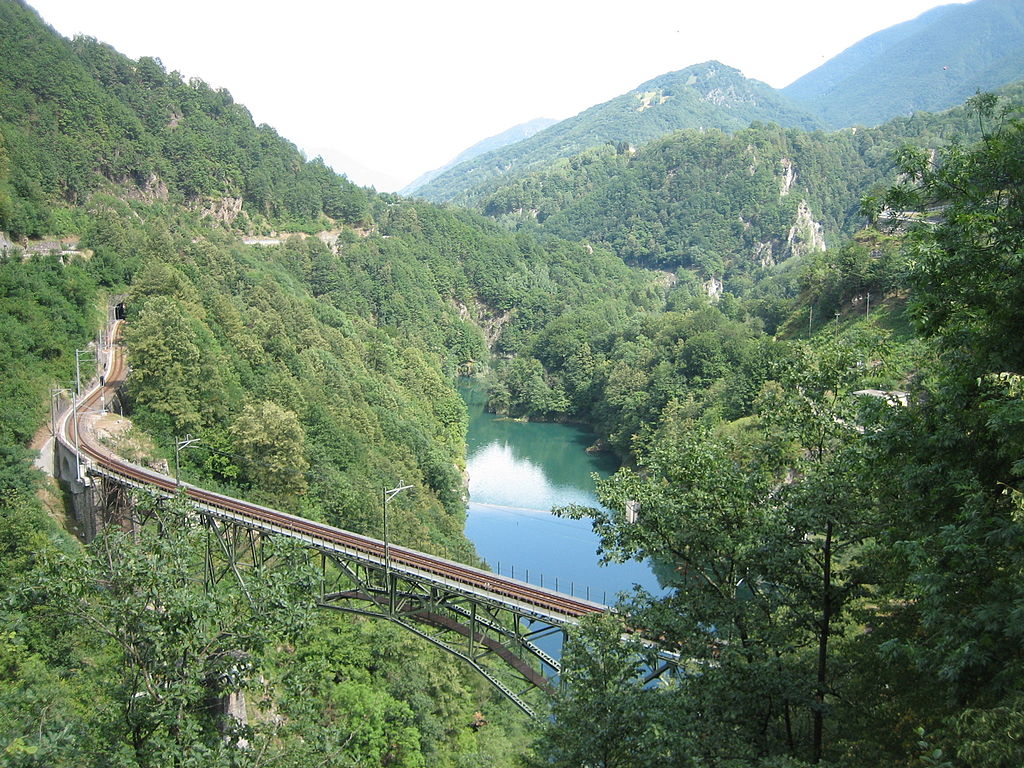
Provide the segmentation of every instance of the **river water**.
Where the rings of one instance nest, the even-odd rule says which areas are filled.
[[[588,520],[571,520],[552,516],[551,507],[575,504],[598,506],[592,475],[607,476],[618,468],[610,454],[588,454],[585,449],[595,440],[592,433],[575,426],[546,423],[529,423],[503,419],[484,411],[486,395],[480,385],[468,384],[459,388],[469,410],[467,461],[470,499],[465,533],[493,571],[603,603],[614,603],[618,591],[630,591],[635,583],[659,593],[658,582],[647,563],[635,563],[599,565],[599,541]]]

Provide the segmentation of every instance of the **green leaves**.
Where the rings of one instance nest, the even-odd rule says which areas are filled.
[[[270,400],[247,405],[233,423],[231,433],[237,453],[241,459],[243,474],[257,490],[279,500],[289,507],[296,507],[294,497],[305,493],[307,487],[306,474],[309,464],[304,455],[305,432],[295,413],[285,409]]]
[[[871,582],[864,558],[869,540],[879,532],[866,441],[874,428],[867,409],[852,394],[877,352],[868,339],[860,344],[831,340],[818,349],[791,349],[788,364],[776,366],[777,381],[766,382],[757,401],[759,416],[743,431],[695,420],[681,404],[665,409],[662,423],[639,452],[636,466],[597,483],[603,509],[570,508],[562,513],[593,518],[606,559],[653,559],[671,592],[663,598],[638,593],[626,606],[629,624],[637,633],[679,653],[684,660],[678,691],[666,691],[680,733],[697,734],[689,750],[711,762],[728,756],[785,756],[816,761],[839,750],[832,712],[856,705],[840,696],[848,671],[839,660]]]
[[[569,768],[582,765],[600,766],[604,768],[632,768],[690,764],[688,752],[694,749],[690,732],[680,719],[674,691],[638,685],[642,673],[643,648],[623,636],[629,630],[620,617],[609,615],[594,621],[584,621],[570,636],[563,653],[563,690],[556,696],[552,709],[554,721],[543,733],[536,746],[542,761],[535,764]]]
[[[916,214],[908,235],[913,307],[920,329],[929,339],[933,358],[922,372],[908,407],[890,410],[874,440],[873,465],[884,468],[886,481],[875,487],[883,510],[889,510],[872,562],[882,577],[885,610],[877,614],[879,650],[911,667],[928,695],[916,704],[919,719],[933,722],[941,756],[929,749],[928,764],[1013,764],[1019,761],[1012,736],[1019,687],[1024,674],[1020,661],[1022,594],[1020,587],[1024,533],[1017,505],[1022,452],[1020,371],[1024,370],[1023,329],[1017,309],[1024,289],[1018,266],[1024,246],[1020,192],[1022,124],[1011,118],[990,126],[999,111],[991,98],[978,98],[974,104],[986,135],[976,146],[954,145],[925,162],[905,162],[912,181],[888,200]]]
[[[973,357],[990,370],[1012,370],[1024,351],[1018,340],[1024,336],[1024,327],[1008,307],[1017,305],[1024,294],[1019,268],[1024,248],[1024,204],[1017,180],[1024,171],[1024,123],[1010,119],[985,136],[977,147],[969,149],[954,143],[940,153],[934,163],[918,154],[900,157],[900,169],[911,177],[915,187],[894,189],[887,201],[889,209],[913,211],[924,220],[913,229],[911,241],[916,267],[912,273],[915,312],[926,335],[935,335],[945,347],[971,349]]]

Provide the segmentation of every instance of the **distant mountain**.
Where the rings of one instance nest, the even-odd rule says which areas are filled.
[[[909,117],[897,117],[878,127],[849,130],[804,132],[762,122],[732,134],[711,130],[685,130],[651,141],[635,151],[622,151],[609,145],[593,148],[571,158],[554,161],[543,169],[505,181],[477,204],[480,210],[510,228],[607,247],[630,263],[658,269],[696,268],[702,280],[752,271],[843,242],[866,224],[860,202],[865,195],[894,183],[892,155],[905,144],[939,149],[957,139],[969,143],[979,138],[979,126],[964,106],[938,113],[918,112]],[[1001,91],[1005,104],[1024,104],[1024,80]]]
[[[538,118],[528,122],[517,125],[503,132],[480,141],[462,152],[455,158],[439,168],[425,173],[403,188],[398,193],[405,195],[412,195],[418,189],[449,169],[461,163],[482,155],[528,138],[559,121],[548,118]]]
[[[539,168],[556,159],[572,156],[588,148],[607,143],[638,145],[672,132],[688,128],[733,131],[746,127],[753,121],[773,122],[784,126],[810,129],[820,126],[820,121],[764,83],[746,78],[736,69],[711,61],[666,74],[644,83],[633,90],[554,125],[525,140],[487,153],[451,168],[417,190],[418,196],[437,201],[461,200],[469,192],[501,176],[516,175]]]
[[[941,6],[911,20],[871,35],[783,89],[782,93],[822,118],[831,127],[880,124],[889,118],[918,111],[939,111],[963,102],[978,90],[994,90],[1024,76],[1024,3],[1019,0],[976,0],[972,3]]]

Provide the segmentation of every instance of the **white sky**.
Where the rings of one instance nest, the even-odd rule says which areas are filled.
[[[545,0],[359,0],[160,0],[27,0],[62,35],[90,34],[134,59],[146,55],[160,58],[167,69],[230,90],[235,100],[247,106],[257,123],[268,123],[312,157],[321,154],[329,165],[358,183],[389,192],[442,165],[474,143],[536,117],[565,118],[628,91],[650,78],[713,58],[778,88],[786,85],[869,34],[944,4],[943,0]]]

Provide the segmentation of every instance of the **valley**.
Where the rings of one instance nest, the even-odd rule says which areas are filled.
[[[185,78],[151,55],[133,59],[86,35],[67,40],[21,0],[0,0],[0,763],[15,766],[1019,766],[1021,759],[1023,304],[1021,7],[1007,0],[973,0],[877,33],[781,91],[708,60],[654,78],[565,120],[494,140],[403,196],[358,186],[265,125],[225,89]],[[217,498],[303,522],[302,536],[341,530],[391,577],[395,568],[443,562],[491,604],[500,584],[609,605],[571,622],[556,686],[543,653],[510,665],[544,692],[522,708],[492,684],[509,649],[489,635],[462,631],[461,659],[353,575],[275,536],[221,562],[216,538],[163,468],[164,494],[109,495],[154,524],[96,526],[97,537],[68,523],[74,516],[66,473],[63,489],[35,469],[29,444],[90,364],[111,303],[125,302],[124,347],[132,368],[119,395],[132,464],[175,469],[174,477]],[[490,621],[487,629],[519,643],[530,621],[460,605],[443,622],[438,587],[403,586],[435,626]],[[651,659],[652,642],[678,662],[672,670]],[[864,392],[905,393],[898,406]]]

